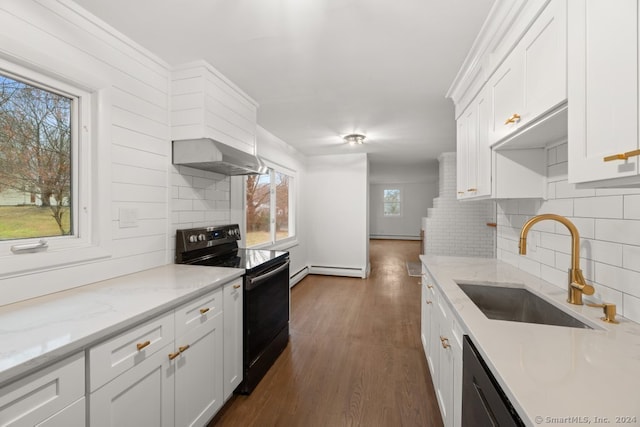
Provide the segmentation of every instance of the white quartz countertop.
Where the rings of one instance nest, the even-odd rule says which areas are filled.
[[[422,261],[461,323],[465,334],[469,335],[509,399],[525,423],[532,426],[553,424],[592,425],[640,425],[640,325],[618,316],[619,324],[608,324],[600,320],[603,314],[601,308],[572,305],[566,302],[567,290],[559,288],[499,260],[457,257],[421,256]],[[596,329],[591,330],[488,319],[456,284],[461,281],[474,283],[493,282],[523,285]]]
[[[25,301],[0,307],[0,386],[18,377],[84,349],[107,337],[208,292],[244,274],[244,269],[170,264],[136,273]]]

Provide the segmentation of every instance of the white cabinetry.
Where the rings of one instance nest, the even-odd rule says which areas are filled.
[[[0,389],[0,425],[16,427],[23,426],[58,427],[85,426],[85,402],[84,398],[85,380],[85,366],[83,353],[79,353]]]
[[[219,288],[204,296],[175,310],[176,327],[175,354],[179,355],[173,360],[175,371],[175,426],[201,426],[206,424],[221,407],[223,402],[223,289]]]
[[[489,129],[489,144],[497,143],[509,135],[535,122],[567,101],[567,0],[552,0],[537,18],[502,64],[495,72],[488,83],[492,105],[492,112]]]
[[[568,72],[569,96],[571,104],[569,111],[569,164],[568,177],[570,182],[579,183],[592,182],[597,185],[634,184],[640,183],[638,124],[638,46],[638,2],[633,0],[615,1],[615,7],[609,2],[602,0],[571,0],[569,6],[569,51]]]
[[[425,352],[430,369],[436,395],[445,426],[459,426],[461,422],[462,372],[462,330],[437,286],[430,277],[428,273],[423,273],[422,324],[423,347],[426,341]]]
[[[136,327],[90,349],[89,354],[90,426],[95,427],[107,426],[114,427],[152,425],[165,427],[174,425],[174,367],[167,355],[173,350],[174,329],[173,311]]]
[[[223,392],[225,401],[231,396],[233,392],[242,381],[243,377],[243,297],[242,280],[238,280],[224,286],[223,292],[224,316],[223,320],[224,340],[224,388]]]
[[[488,143],[488,131],[490,106],[486,95],[488,91],[482,90],[457,121],[457,198],[461,199],[487,197],[491,195],[491,149]]]

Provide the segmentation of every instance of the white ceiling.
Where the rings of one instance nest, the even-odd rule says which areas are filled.
[[[442,151],[455,151],[455,126],[452,101],[445,99],[445,94],[474,40],[494,0],[491,0],[202,0],[75,0],[82,6],[172,65],[203,59],[211,64],[259,103],[258,121],[261,126],[307,155],[330,154],[367,151],[372,163],[406,165],[433,161]],[[345,144],[340,137],[353,132],[364,133],[367,137],[364,147],[353,147]]]

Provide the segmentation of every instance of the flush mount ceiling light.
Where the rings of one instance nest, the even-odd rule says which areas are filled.
[[[352,145],[359,145],[363,144],[366,135],[358,134],[353,133],[355,134],[351,134],[344,136],[344,141]]]

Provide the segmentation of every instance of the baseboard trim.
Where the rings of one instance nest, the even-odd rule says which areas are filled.
[[[336,276],[355,277],[362,278],[366,278],[367,274],[366,269],[360,268],[339,267],[325,266],[315,266],[311,265],[313,266],[309,266],[309,274],[329,275]]]
[[[300,270],[290,277],[290,288],[291,288],[301,281],[303,279],[309,274],[309,267],[305,266]]]
[[[385,235],[370,235],[369,239],[388,240],[406,240],[417,241],[421,240],[420,236],[411,236]]]

